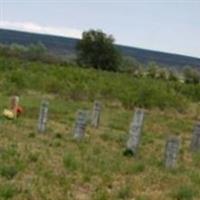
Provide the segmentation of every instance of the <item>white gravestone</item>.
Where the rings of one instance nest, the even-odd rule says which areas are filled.
[[[11,96],[10,104],[10,108],[13,112],[15,117],[17,117],[17,109],[19,105],[19,96],[13,96],[12,98]]]
[[[19,96],[13,96],[12,98],[11,96],[10,105],[10,109],[13,110],[17,107],[18,107],[19,103]]]
[[[87,123],[87,112],[82,110],[79,110],[77,114],[77,116],[74,129],[74,138],[76,139],[80,139],[84,137],[86,127]]]
[[[46,101],[42,101],[40,108],[39,118],[38,123],[38,131],[42,133],[45,132],[46,128],[47,119],[48,115],[48,109],[49,103]]]
[[[169,138],[168,138],[166,143],[165,152],[165,167],[168,168],[175,168],[177,164],[177,159],[179,151],[180,146],[180,142],[179,138],[178,138],[174,136],[173,136]]]
[[[96,128],[98,128],[100,121],[101,109],[102,107],[100,102],[99,101],[95,101],[94,104],[92,115],[91,120],[91,125]]]
[[[129,130],[129,138],[127,142],[126,149],[126,150],[131,152],[134,156],[137,153],[140,142],[142,129],[143,125],[144,117],[144,110],[140,109],[136,109],[135,114],[134,112],[134,117]]]
[[[195,152],[200,152],[200,121],[199,124],[198,122],[194,128],[192,137],[191,146],[191,150]]]

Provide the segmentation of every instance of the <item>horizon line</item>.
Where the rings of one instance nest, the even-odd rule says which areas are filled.
[[[15,28],[5,28],[0,26],[0,31],[1,29],[4,30],[10,31],[21,32],[30,34],[41,35],[52,36],[56,37],[69,38],[76,40],[81,40],[81,38],[79,37],[71,36],[67,36],[63,34],[59,34],[53,33],[43,32],[27,30],[22,30]],[[174,55],[187,57],[196,59],[200,59],[200,57],[188,55],[174,52],[170,52],[154,49],[139,47],[134,46],[130,46],[126,44],[115,43],[115,45],[123,47],[132,48],[148,51],[159,53]]]

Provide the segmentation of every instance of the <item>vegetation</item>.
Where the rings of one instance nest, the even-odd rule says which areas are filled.
[[[48,49],[48,51],[55,55],[58,55],[64,57],[73,57],[76,53],[76,47],[78,40],[76,39],[58,36],[39,34],[15,31],[0,29],[0,43],[6,44],[10,44],[17,43],[25,46],[29,45],[38,41],[42,42]],[[200,59],[191,57],[173,54],[164,53],[160,52],[141,49],[139,48],[116,45],[117,49],[122,52],[123,55],[127,57],[127,56],[137,60],[144,65],[145,65],[151,61],[158,63],[159,65],[163,65],[169,68],[180,69],[184,66],[189,66],[199,68],[200,66]]]
[[[152,109],[146,114],[143,135],[138,158],[122,156],[128,134],[128,129],[133,113],[133,109],[126,109],[114,101],[109,101],[105,102],[99,129],[95,129],[88,126],[86,130],[86,135],[84,141],[78,142],[72,139],[72,132],[77,110],[81,108],[88,109],[92,109],[92,102],[86,101],[63,99],[48,93],[42,95],[37,92],[30,91],[21,95],[21,103],[25,110],[24,114],[15,121],[10,121],[0,118],[1,127],[0,142],[0,151],[1,149],[0,161],[2,164],[0,176],[0,200],[8,199],[19,200],[35,199],[39,200],[48,199],[55,199],[59,200],[68,199],[86,200],[91,199],[142,199],[166,200],[189,199],[197,200],[200,198],[199,189],[200,185],[199,172],[200,161],[199,156],[195,155],[193,157],[189,150],[189,145],[195,117],[196,116],[195,109],[192,109],[194,105],[183,113],[179,113],[174,109],[166,109],[164,112],[157,109]],[[173,171],[165,170],[162,164],[164,156],[165,138],[172,133],[178,135],[183,141],[177,169]],[[43,97],[47,98],[50,102],[49,117],[47,125],[47,132],[41,135],[36,132],[36,128],[40,102]],[[9,97],[1,93],[0,98],[0,109],[7,107]]]
[[[49,52],[45,46],[41,43],[31,44],[27,46],[16,44],[15,43],[11,45],[6,45],[0,44],[0,56],[6,57],[17,58],[24,60],[33,61],[39,61],[48,64],[61,64],[59,65],[66,64],[68,61],[72,66],[73,64],[73,59],[69,58],[66,58],[66,59],[57,55],[54,55]]]
[[[31,90],[43,93],[49,93],[65,98],[76,100],[87,100],[92,101],[97,98],[108,100],[112,100],[120,103],[127,108],[132,108],[135,106],[139,106],[147,108],[156,107],[163,108],[168,107],[172,107],[182,110],[186,105],[188,99],[192,98],[192,100],[199,100],[200,96],[199,92],[194,93],[185,85],[178,83],[171,82],[167,83],[161,80],[155,80],[147,77],[142,79],[133,77],[127,74],[97,71],[92,69],[83,69],[75,67],[65,66],[66,67],[60,66],[49,65],[37,62],[28,62],[12,59],[8,60],[4,58],[0,58],[0,75],[1,81],[0,88],[3,93],[8,94],[16,93],[17,94],[25,93]],[[193,87],[193,89],[198,91],[199,85]]]
[[[67,64],[63,65],[52,65],[39,62],[13,58],[8,59],[2,56],[0,60],[0,111],[8,106],[9,96],[15,94],[20,95],[20,104],[24,107],[24,112],[18,120],[10,121],[0,117],[1,132],[0,137],[0,199],[25,200],[29,199],[34,200],[53,199],[60,200],[66,199],[87,200],[133,199],[140,200],[198,200],[200,196],[199,190],[200,184],[200,158],[199,154],[192,154],[189,150],[191,135],[195,121],[199,119],[200,107],[198,103],[200,99],[200,84],[187,84],[176,81],[144,76],[139,78],[132,74],[112,72],[81,68]],[[73,140],[72,133],[77,110],[81,108],[91,110],[95,99],[100,99],[103,104],[103,109],[100,127],[95,129],[88,125],[84,139],[78,142]],[[125,144],[127,139],[129,126],[133,115],[133,111],[136,106],[144,107],[146,111],[143,135],[138,157],[127,157],[123,155]],[[163,165],[165,142],[166,137],[172,134],[176,135],[181,138],[182,144],[177,169],[171,170],[166,170]],[[50,101],[49,115],[46,134],[37,133],[36,128],[40,103],[43,98]]]
[[[117,70],[117,72],[126,73],[130,74],[135,77],[141,78],[142,77],[148,77],[154,79],[159,79],[163,80],[177,82],[175,81],[184,82],[190,84],[200,84],[200,72],[196,69],[188,67],[183,70],[179,70],[179,71],[161,67],[155,62],[151,62],[146,65],[142,64],[133,58],[128,56],[123,56],[120,60],[120,55],[118,51],[118,61],[121,60],[120,65],[119,63],[110,68],[108,64],[107,67],[99,67],[101,69],[109,71],[113,71]],[[87,60],[87,56],[81,53],[82,59],[80,56],[77,63],[74,58],[65,58],[50,54],[47,49],[41,42],[37,44],[31,44],[30,46],[26,46],[15,44],[13,44],[10,46],[0,44],[0,57],[18,58],[22,60],[33,61],[37,61],[41,62],[45,64],[51,64],[63,66],[84,67],[84,68],[90,66],[83,64],[83,57]],[[94,56],[95,59],[98,56]],[[102,34],[104,33],[99,32]],[[92,54],[95,53],[91,52]]]
[[[147,108],[155,108],[157,107],[161,109],[170,108],[174,108],[180,111],[184,111],[184,110],[190,102],[198,102],[200,99],[200,84],[186,84],[172,80],[165,80],[157,78],[152,78],[148,76],[140,77],[124,73],[117,73],[102,71],[97,71],[93,69],[85,69],[72,66],[68,64],[62,65],[51,65],[38,62],[33,62],[15,59],[8,59],[0,56],[0,88],[2,92],[7,95],[14,94],[25,94],[30,91],[36,91],[42,93],[42,94],[49,93],[65,99],[80,100],[87,100],[92,101],[96,99],[102,99],[106,101],[112,100],[119,103],[127,108],[132,108],[136,106]]]
[[[200,81],[200,72],[197,70],[193,69],[189,67],[188,67],[184,69],[184,75],[186,84],[187,83],[198,84]]]
[[[96,68],[94,69],[99,69],[111,71],[117,71],[118,67],[120,63],[121,55],[113,44],[114,40],[113,36],[109,35],[107,35],[101,31],[97,30],[88,30],[90,31],[83,32],[82,39],[78,42],[77,47],[78,61],[82,66],[86,66],[86,67],[90,66]]]

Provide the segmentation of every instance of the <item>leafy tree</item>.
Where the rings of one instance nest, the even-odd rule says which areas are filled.
[[[47,48],[43,45],[45,44],[43,44],[39,42],[40,43],[32,44],[28,47],[28,56],[29,58],[34,60],[41,59],[47,51]]]
[[[154,62],[150,62],[149,64],[148,62],[147,75],[152,78],[157,78],[158,73],[158,69],[159,69],[156,63]]]
[[[163,68],[160,68],[158,72],[159,78],[163,80],[167,80],[168,78],[168,73],[167,69]]]
[[[140,70],[141,72],[142,64],[135,59],[135,58],[128,56],[124,56],[122,59],[119,70],[122,72],[126,72],[133,73],[134,75],[138,73]]]
[[[115,71],[117,70],[121,60],[121,56],[120,54],[114,45],[114,39],[112,35],[107,35],[100,30],[90,30],[82,33],[82,40],[77,44],[78,58],[78,63],[83,66],[89,67],[93,67],[97,69],[101,69],[106,70]]]
[[[179,79],[179,78],[177,74],[178,73],[172,70],[169,70],[169,73],[168,80],[173,81],[178,81]]]
[[[19,44],[13,43],[13,45],[12,43],[10,47],[11,51],[20,52],[18,53],[23,53],[27,51],[27,48],[24,46]]]
[[[198,84],[200,81],[200,75],[199,71],[196,70],[189,67],[185,68],[183,72],[186,84],[187,83],[191,83]]]

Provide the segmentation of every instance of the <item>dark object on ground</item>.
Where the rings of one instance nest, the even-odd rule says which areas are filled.
[[[123,153],[123,155],[128,157],[129,155],[129,157],[134,156],[134,152],[133,151],[129,149],[125,149]]]

